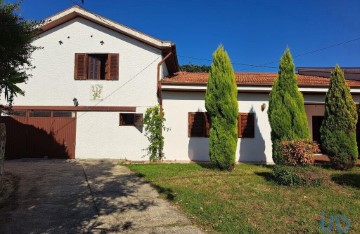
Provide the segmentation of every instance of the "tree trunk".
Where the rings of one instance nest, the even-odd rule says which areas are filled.
[[[4,162],[5,154],[6,136],[6,128],[4,123],[0,123],[0,191],[1,193],[3,189],[4,173]]]

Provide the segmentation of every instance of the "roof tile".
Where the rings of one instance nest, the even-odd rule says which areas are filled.
[[[271,86],[277,77],[279,73],[258,73],[240,72],[236,72],[235,74],[237,85],[242,86]],[[179,72],[174,74],[174,76],[168,77],[162,80],[162,84],[185,85],[206,85],[208,78],[209,73],[199,73],[183,72]],[[328,87],[330,79],[322,77],[301,75],[297,74],[298,82],[299,87]],[[348,85],[351,87],[360,87],[360,81],[352,80],[347,80]]]

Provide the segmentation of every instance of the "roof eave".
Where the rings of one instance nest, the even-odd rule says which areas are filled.
[[[40,30],[40,34],[58,26],[73,19],[77,17],[81,17],[115,31],[159,49],[163,51],[173,48],[175,44],[169,41],[163,41],[120,24],[103,17],[90,12],[78,6],[74,6],[45,19],[43,24],[39,26]]]

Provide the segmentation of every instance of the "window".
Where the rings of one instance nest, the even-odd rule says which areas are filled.
[[[241,138],[254,138],[255,136],[255,131],[254,127],[255,115],[254,113],[239,113],[238,120],[238,137]]]
[[[210,120],[206,112],[188,112],[188,137],[209,137],[209,133],[211,124]],[[254,127],[255,115],[254,113],[239,113],[238,118],[238,137],[243,138],[255,138],[255,131]]]
[[[188,136],[191,137],[209,137],[210,126],[210,122],[208,116],[206,112],[189,112],[188,115]]]
[[[8,110],[10,111],[5,111],[4,114],[6,116],[11,116],[22,117],[26,117],[26,111],[20,111]]]
[[[75,113],[70,111],[53,111],[53,117],[65,117],[70,118],[75,116]]]
[[[51,117],[51,111],[30,111],[30,112],[29,116],[32,117]]]
[[[75,67],[74,76],[75,80],[118,80],[119,72],[119,54],[114,53],[104,54],[95,54],[75,53]]]
[[[132,126],[141,127],[143,124],[143,114],[127,113],[120,113],[120,126]]]

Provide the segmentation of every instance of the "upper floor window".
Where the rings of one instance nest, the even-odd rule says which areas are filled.
[[[119,72],[119,54],[115,53],[103,54],[95,54],[75,53],[75,69],[74,76],[75,80],[118,80]]]

